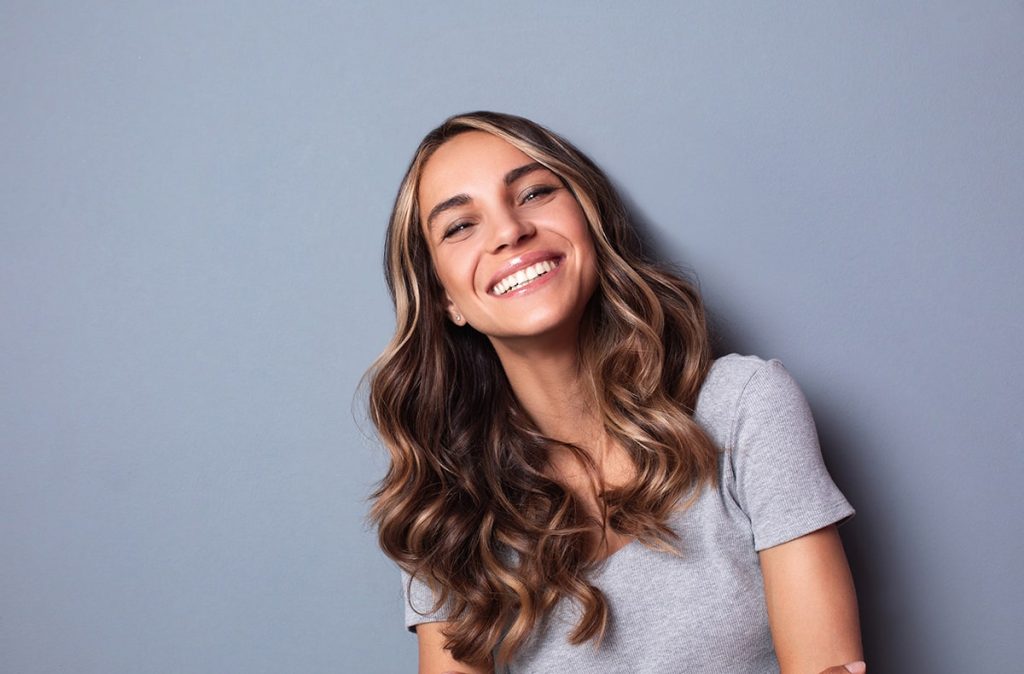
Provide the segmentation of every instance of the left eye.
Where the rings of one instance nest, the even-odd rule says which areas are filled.
[[[531,188],[525,192],[522,198],[522,202],[525,203],[549,194],[553,192],[556,188],[548,186],[541,186],[537,187]]]

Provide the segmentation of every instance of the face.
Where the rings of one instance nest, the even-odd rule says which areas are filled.
[[[445,292],[449,318],[459,325],[467,324],[487,335],[496,346],[524,340],[557,338],[574,341],[581,317],[597,283],[596,255],[587,220],[577,200],[556,175],[501,138],[474,130],[457,135],[435,151],[422,170],[418,195],[422,227],[436,270]]]

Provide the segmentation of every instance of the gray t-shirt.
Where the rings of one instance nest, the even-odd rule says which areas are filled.
[[[770,633],[758,552],[851,517],[855,511],[834,484],[823,463],[811,413],[802,392],[780,361],[732,354],[716,360],[700,392],[694,417],[720,449],[718,488],[705,487],[693,506],[674,515],[669,523],[680,535],[681,556],[657,551],[633,541],[603,562],[590,576],[591,582],[605,593],[610,609],[609,627],[599,649],[593,641],[574,646],[567,641],[580,613],[573,601],[564,598],[535,632],[506,671],[514,673],[704,673],[773,673],[779,671]],[[433,603],[430,588],[418,581],[412,584],[405,611],[407,627],[445,619],[444,610],[426,615]],[[408,576],[403,573],[403,587],[408,587]]]

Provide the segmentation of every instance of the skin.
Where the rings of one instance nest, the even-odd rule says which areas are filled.
[[[597,284],[596,256],[587,221],[576,199],[553,172],[538,166],[526,173],[514,173],[535,164],[527,155],[497,137],[479,131],[460,134],[439,148],[429,159],[421,175],[418,196],[423,212],[430,214],[439,205],[461,196],[466,200],[435,213],[431,221],[422,223],[437,274],[445,290],[449,316],[459,325],[467,323],[490,338],[506,371],[527,386],[530,379],[543,378],[544,367],[529,362],[537,356],[547,365],[558,362],[560,371],[575,366],[575,340],[583,310]],[[547,251],[562,257],[558,268],[540,291],[498,297],[491,292],[491,279],[524,252]],[[512,183],[504,182],[509,175],[518,176]]]
[[[632,478],[632,464],[625,452],[607,437],[593,401],[588,398],[580,379],[576,354],[577,335],[584,310],[597,285],[597,261],[589,226],[577,200],[554,173],[534,165],[532,158],[496,136],[476,131],[460,134],[438,148],[423,168],[417,198],[424,216],[420,225],[429,247],[437,275],[446,293],[446,312],[455,325],[472,327],[490,338],[518,400],[544,435],[572,442],[590,451],[599,469],[601,484],[591,483],[571,455],[552,456],[554,474],[597,513],[597,494],[603,485],[619,485]],[[828,666],[833,663],[851,663],[862,658],[856,602],[851,575],[834,525],[760,552],[770,626],[782,670],[785,674],[858,672],[857,667]],[[489,674],[492,670],[456,662],[445,648],[444,623],[426,623],[418,626],[419,674]],[[559,267],[518,292],[499,297],[492,292],[492,282],[522,255],[542,250],[559,259]],[[594,536],[604,554],[612,554],[629,541],[611,530]]]
[[[863,659],[856,596],[851,573],[836,526],[832,525],[759,553],[770,627],[777,656],[783,673],[820,672],[843,672],[844,668],[828,667],[836,662],[853,663]]]

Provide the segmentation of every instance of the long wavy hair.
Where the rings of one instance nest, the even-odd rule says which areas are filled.
[[[423,138],[398,191],[386,238],[385,273],[397,315],[394,338],[369,370],[369,413],[390,455],[390,467],[373,496],[371,513],[383,551],[411,576],[426,583],[447,611],[446,646],[456,659],[473,664],[507,663],[561,598],[577,600],[582,614],[570,637],[574,645],[603,637],[610,610],[601,591],[588,581],[588,572],[598,561],[592,544],[595,527],[606,527],[659,549],[675,551],[679,536],[666,523],[674,511],[692,504],[703,484],[716,481],[717,448],[692,418],[698,392],[711,365],[711,352],[703,305],[695,285],[646,257],[621,200],[602,170],[569,142],[532,121],[507,114],[477,112],[453,116]],[[597,253],[599,284],[587,306],[579,332],[579,359],[585,383],[597,404],[606,432],[628,452],[636,472],[630,484],[601,493],[601,523],[588,514],[583,501],[551,475],[549,459],[555,449],[568,447],[594,476],[596,468],[583,449],[543,436],[516,399],[488,337],[467,326],[455,326],[446,317],[444,295],[422,233],[417,195],[422,169],[435,150],[455,135],[474,130],[496,135],[557,174],[577,199],[589,224]]]

